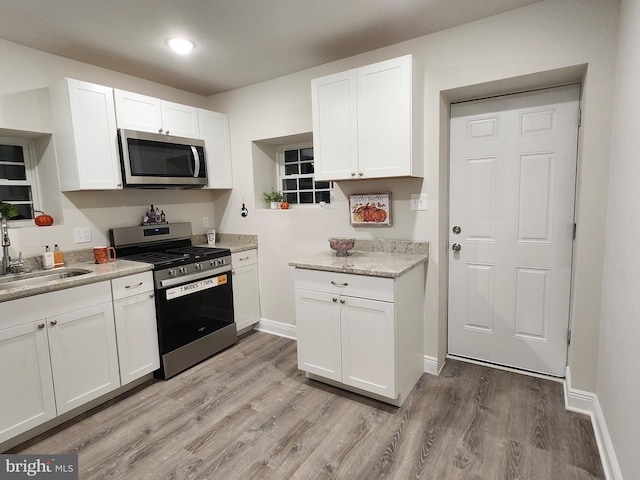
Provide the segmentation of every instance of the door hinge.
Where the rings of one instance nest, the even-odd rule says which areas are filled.
[[[582,126],[581,125],[581,108],[578,108],[578,127]]]
[[[567,332],[567,345],[570,345],[571,341],[571,329],[568,329]]]
[[[573,223],[573,231],[572,236],[574,241],[576,239],[577,229],[577,224],[575,223]]]

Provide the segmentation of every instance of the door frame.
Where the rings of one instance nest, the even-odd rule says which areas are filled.
[[[445,111],[441,111],[441,128],[446,135],[441,136],[441,169],[444,161],[444,172],[445,178],[441,185],[440,203],[443,207],[440,219],[439,241],[443,248],[445,261],[440,263],[444,273],[440,279],[440,297],[445,300],[439,305],[442,310],[444,319],[446,350],[445,357],[488,366],[499,369],[557,381],[564,381],[565,377],[557,377],[527,370],[506,366],[469,358],[461,357],[449,353],[449,258],[450,201],[451,179],[451,154],[450,150],[451,134],[451,106],[455,104],[522,94],[576,84],[579,88],[578,108],[581,113],[584,88],[584,78],[558,83],[533,85],[528,88],[499,90],[500,88],[490,90],[491,93],[483,95],[477,91],[470,97],[455,98],[460,94],[446,95],[446,92],[440,91],[441,105]],[[568,333],[568,339],[566,347],[566,361],[565,370],[569,363],[573,317],[573,310],[575,275],[575,247],[578,201],[579,197],[581,148],[581,124],[579,120],[576,151],[576,162],[573,215],[574,231],[570,264],[569,306],[567,323]],[[444,362],[437,366],[437,373],[444,366]],[[475,90],[477,86],[468,86],[471,91]],[[455,93],[461,89],[454,89]]]

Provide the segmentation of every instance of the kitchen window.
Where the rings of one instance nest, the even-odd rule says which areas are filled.
[[[278,151],[279,159],[279,172],[278,179],[285,201],[293,205],[310,205],[322,203],[330,204],[333,193],[333,182],[323,181],[316,181],[314,177],[314,160],[313,147],[311,143],[289,145],[280,147]]]
[[[35,170],[34,147],[31,143],[21,139],[5,138],[0,138],[0,201],[13,204],[17,207],[18,215],[10,220],[16,220],[34,219],[38,203],[38,196],[37,175]]]

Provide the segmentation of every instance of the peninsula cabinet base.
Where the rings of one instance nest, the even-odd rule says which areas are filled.
[[[321,376],[306,372],[306,377],[313,380],[354,393],[398,407],[400,407],[411,392],[411,390],[399,393],[397,398],[390,398],[361,389],[339,382],[331,380]]]
[[[380,277],[296,268],[294,275],[296,310],[298,367],[310,378],[394,405],[400,406],[423,374],[423,333],[425,269],[421,263],[398,277]]]

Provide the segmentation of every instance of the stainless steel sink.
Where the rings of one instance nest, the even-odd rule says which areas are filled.
[[[60,269],[19,274],[9,274],[0,278],[0,290],[8,290],[14,288],[28,286],[33,286],[47,283],[53,281],[87,274],[92,272],[90,270],[75,268],[58,268]]]

